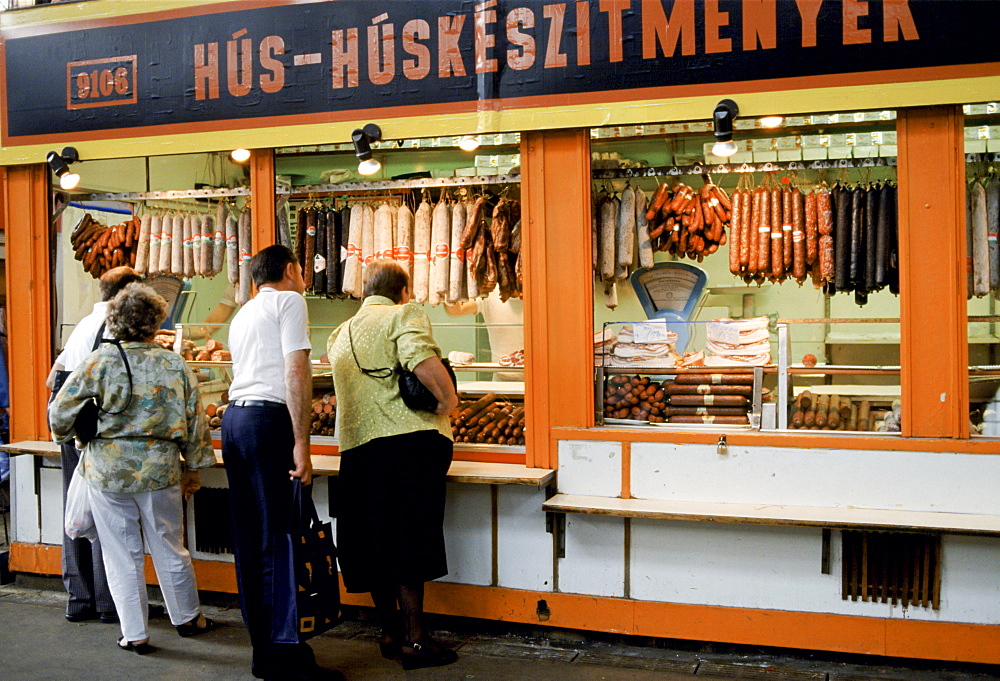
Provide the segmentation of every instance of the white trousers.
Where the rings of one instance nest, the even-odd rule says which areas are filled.
[[[200,609],[195,576],[189,553],[182,543],[182,502],[180,485],[176,485],[162,490],[129,494],[110,493],[91,488],[91,505],[98,533],[103,549],[104,564],[110,589],[120,621],[122,634],[127,641],[141,641],[147,638],[148,609],[143,542],[144,534],[170,619],[175,626],[189,622],[199,614]]]

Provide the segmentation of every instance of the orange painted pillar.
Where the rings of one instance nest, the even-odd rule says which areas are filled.
[[[250,203],[252,214],[252,254],[276,242],[276,214],[274,201],[276,180],[275,169],[275,158],[273,149],[259,149],[251,151],[251,190]]]
[[[589,427],[593,425],[593,316],[591,252],[590,138],[588,130],[526,132],[521,142],[522,178],[523,279],[525,304],[526,464],[530,467],[555,467],[558,461],[553,427]]]
[[[6,236],[8,348],[8,366],[10,386],[10,431],[12,440],[46,440],[49,436],[46,415],[48,392],[44,383],[52,362],[52,339],[50,247],[48,167],[43,164],[1,168],[3,224]]]
[[[900,273],[902,428],[904,437],[969,437],[968,400],[968,337],[966,285],[965,180],[963,137],[964,118],[960,106],[906,108],[898,113],[898,202]]]

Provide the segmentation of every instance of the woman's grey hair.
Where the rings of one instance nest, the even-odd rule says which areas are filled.
[[[167,303],[153,288],[140,283],[130,283],[109,302],[107,313],[107,330],[112,337],[121,341],[148,341],[157,331],[167,315]]]
[[[409,286],[409,278],[405,269],[395,260],[382,259],[373,261],[367,268],[365,283],[363,289],[363,297],[378,295],[388,298],[397,304],[401,302],[403,289]]]

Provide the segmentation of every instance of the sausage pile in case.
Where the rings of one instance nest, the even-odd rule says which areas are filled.
[[[644,376],[616,375],[607,381],[604,393],[604,414],[606,418],[655,423],[744,425],[749,423],[748,412],[752,405],[753,389],[753,374],[717,374],[693,373],[677,375],[673,380],[658,382]]]

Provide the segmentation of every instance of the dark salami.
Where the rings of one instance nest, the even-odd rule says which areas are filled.
[[[875,264],[875,289],[881,289],[888,285],[889,275],[889,233],[890,217],[888,213],[890,203],[887,199],[889,188],[887,184],[880,189],[876,227]]]
[[[878,200],[880,193],[880,187],[874,186],[867,191],[865,198],[866,202],[865,211],[865,246],[864,287],[865,292],[872,292],[878,290],[876,272],[877,227],[878,221]]]
[[[294,251],[300,264],[305,268],[305,238],[307,227],[307,210],[303,207],[298,210],[297,215]]]
[[[668,423],[707,424],[713,424],[736,425],[747,424],[749,421],[747,416],[720,416],[706,415],[704,416],[672,416],[668,418]]]
[[[849,189],[836,187],[832,193],[836,208],[833,222],[834,272],[834,280],[837,291],[847,291],[851,289],[849,278],[850,274],[850,246],[852,195]]]
[[[311,293],[314,289],[313,284],[313,265],[316,243],[316,211],[315,207],[310,207],[306,213],[306,227],[304,237],[304,253],[301,262],[306,291]]]
[[[303,264],[303,267],[309,267],[313,272],[313,290],[318,295],[325,294],[327,273],[326,254],[327,248],[326,229],[326,211],[321,208],[316,212],[316,221],[315,250],[313,262]]]
[[[327,268],[326,287],[325,291],[327,295],[337,295],[341,294],[340,284],[342,278],[340,257],[342,228],[341,219],[341,213],[331,209],[326,212],[327,250],[326,248]]]
[[[717,385],[705,384],[695,385],[674,384],[665,386],[667,395],[742,395],[748,397],[752,396],[753,386],[741,385]]]
[[[683,406],[668,406],[663,410],[663,414],[667,416],[693,416],[698,415],[733,416],[746,416],[746,409],[735,407],[705,407]]]
[[[753,374],[730,374],[708,373],[679,374],[673,381],[676,384],[685,384],[692,385],[705,384],[738,385],[753,385]]]
[[[889,256],[888,261],[888,286],[891,293],[899,295],[899,263],[898,240],[898,216],[896,204],[897,190],[895,186],[886,185],[883,190],[882,200],[887,203],[888,227]]]
[[[672,395],[669,403],[673,406],[729,406],[733,407],[738,406],[745,406],[749,402],[747,398],[743,396],[733,395]]]
[[[851,227],[850,232],[850,263],[849,280],[852,288],[860,288],[864,281],[864,259],[865,247],[864,240],[865,210],[866,202],[865,197],[866,191],[859,186],[852,191]]]

